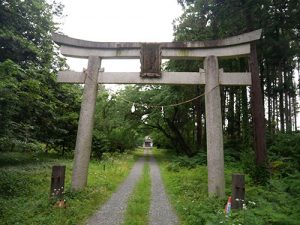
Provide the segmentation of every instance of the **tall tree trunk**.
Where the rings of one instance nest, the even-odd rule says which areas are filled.
[[[261,87],[257,58],[256,46],[255,42],[250,44],[251,51],[249,63],[250,65],[251,76],[252,82],[251,93],[252,113],[254,125],[254,134],[256,162],[256,166],[264,165],[267,161],[267,154],[265,136],[265,129],[264,108],[262,99],[263,97]]]
[[[297,61],[297,65],[298,77],[298,81],[299,93],[298,91],[300,97],[300,56],[298,56]]]
[[[242,130],[243,144],[246,146],[250,145],[249,144],[250,136],[249,127],[249,119],[248,102],[247,91],[247,87],[243,87],[242,90]]]
[[[288,119],[287,130],[290,134],[292,131],[292,112],[291,114],[292,106],[292,99],[290,95],[288,97]]]
[[[279,93],[275,92],[273,94],[273,114],[274,118],[273,120],[275,123],[276,130],[279,130],[279,121],[278,104],[278,94]],[[272,88],[273,90],[277,88],[277,79],[278,78],[275,78],[273,84],[273,88]],[[276,74],[276,77],[277,77],[276,71],[277,70],[274,70],[274,74]]]
[[[265,82],[263,78],[264,76],[264,70],[263,63],[260,63],[258,66],[258,67],[260,70],[259,75],[260,73],[260,82],[262,94],[262,104],[264,108],[265,105],[264,90],[264,86],[265,86],[264,82]],[[261,60],[262,62],[262,59]]]
[[[296,93],[293,97],[293,109],[294,119],[294,123],[295,125],[294,124],[295,129],[293,130],[297,131],[297,101],[296,100],[297,96]]]
[[[292,132],[292,127],[291,110],[291,94],[294,90],[292,79],[292,75],[289,73],[285,71],[284,72],[284,85],[285,103],[285,114],[286,122],[285,120],[286,126],[286,130],[289,134],[290,133]]]
[[[203,106],[202,102],[202,98],[198,99],[200,100],[195,101],[196,120],[197,125],[196,128],[196,145],[198,151],[201,147],[202,143],[202,121],[203,109],[201,109]],[[201,93],[200,86],[197,85],[196,88],[196,93],[198,97]]]
[[[267,90],[266,88],[267,93],[268,111],[268,129],[270,134],[273,134],[273,118],[272,105],[271,94],[272,96],[271,80],[269,68],[268,62],[266,62],[266,80]]]
[[[232,87],[229,90],[229,98],[227,118],[228,120],[228,134],[231,139],[233,139],[234,135],[235,128],[234,126],[235,120],[234,103],[234,91]]]
[[[256,45],[255,41],[250,44],[250,49],[251,51],[249,61],[249,69],[250,67],[252,85],[250,95],[251,95],[252,115],[254,124],[254,130],[255,152],[255,161],[257,166],[264,166],[267,162],[267,153],[265,135],[265,121],[264,114],[263,95],[261,85],[261,81],[259,75],[259,71],[257,55]],[[253,25],[252,14],[250,4],[246,4],[245,0],[241,0],[242,6],[244,10],[245,18],[247,29],[249,31],[253,30]]]
[[[285,132],[284,113],[284,105],[283,98],[284,100],[283,91],[283,80],[282,71],[282,67],[281,62],[278,68],[278,81],[279,97],[279,107],[280,123],[280,128],[281,132]]]
[[[226,101],[227,95],[226,95],[227,93],[226,88],[221,86],[220,88],[221,98],[221,104],[222,120],[222,124],[224,131],[225,129],[225,115]]]
[[[285,104],[284,111],[285,117],[286,131],[287,133],[291,131],[290,129],[289,122],[289,105],[288,94],[286,93],[284,93],[284,106]]]
[[[236,113],[235,120],[236,136],[237,139],[240,140],[241,132],[241,88],[239,88],[237,89],[236,100],[236,105],[235,109]]]

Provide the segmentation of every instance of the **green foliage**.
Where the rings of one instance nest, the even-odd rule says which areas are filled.
[[[59,86],[55,83],[53,74],[50,74],[44,71],[36,71],[32,69],[23,69],[11,60],[0,63],[0,118],[0,124],[2,128],[0,132],[0,143],[1,151],[14,150],[28,150],[32,151],[41,150],[39,142],[44,143],[49,146],[64,146],[72,149],[74,144],[75,131],[77,124],[79,105],[79,97],[81,92],[78,88],[74,87]],[[45,77],[41,77],[41,73],[44,74]]]
[[[271,163],[271,168],[273,173],[282,176],[286,176],[289,174],[297,172],[295,171],[300,171],[300,149],[299,145],[300,141],[300,133],[289,134],[279,133],[278,134],[268,139],[269,151],[269,159]]]
[[[185,155],[174,156],[169,158],[166,168],[171,171],[176,172],[180,172],[182,168],[183,169],[192,169],[197,167],[201,165],[203,166],[207,164],[207,153],[204,151],[200,151],[195,155],[191,157],[189,157]],[[225,149],[224,159],[225,163],[225,164],[232,165],[236,166],[236,158],[232,157],[231,154],[232,149]],[[250,159],[248,155],[243,158],[244,166],[244,168],[247,168],[248,164],[252,167],[250,168],[254,167],[254,163],[252,156]],[[247,170],[247,172],[251,171],[252,170]]]
[[[299,1],[295,0],[288,1],[280,0],[276,1],[266,0],[261,1],[252,0],[213,1],[195,0],[178,0],[178,3],[182,5],[183,9],[182,15],[174,21],[174,32],[176,41],[191,41],[219,39],[262,28],[263,33],[260,41],[257,42],[258,60],[260,71],[260,75],[265,97],[265,104],[268,129],[272,135],[278,131],[291,133],[292,127],[296,127],[296,120],[299,106],[296,98],[298,91],[295,77],[294,79],[295,70],[299,70],[299,58],[300,54],[299,41],[299,21],[298,17],[300,8]],[[234,87],[222,87],[221,92],[222,99],[221,101],[223,117],[223,123],[224,131],[226,135],[225,140],[232,143],[238,143],[232,146],[231,155],[238,160],[242,148],[253,146],[250,139],[251,129],[251,120],[249,114],[249,103],[246,88]],[[246,58],[239,59],[219,59],[219,66],[226,71],[248,71],[248,63]],[[170,69],[181,69],[192,65],[190,62],[173,62],[170,63]],[[286,158],[284,161],[291,160]]]
[[[123,152],[128,149],[132,149],[143,143],[136,143],[140,136],[137,131],[138,127],[138,121],[133,121],[131,117],[130,106],[122,100],[117,100],[118,96],[111,94],[106,90],[102,87],[98,95],[96,107],[95,123],[93,135],[93,144],[92,149],[94,155],[101,158],[101,155],[105,152]]]
[[[253,180],[256,184],[259,184],[264,185],[268,183],[271,174],[270,173],[270,169],[268,165],[267,164],[258,166],[255,163],[255,156],[254,151],[250,148],[246,148],[241,154],[241,160],[243,169]]]
[[[48,156],[37,154],[5,153],[0,153],[0,199],[1,203],[0,208],[1,224],[5,225],[12,224],[29,224],[38,225],[43,224],[47,225],[66,224],[72,225],[83,224],[111,195],[128,174],[131,167],[134,161],[132,155],[125,154],[121,155],[109,156],[110,161],[91,161],[89,168],[89,176],[88,187],[82,191],[76,192],[70,192],[70,185],[72,160],[59,158],[55,155],[54,157],[49,154]],[[49,195],[51,176],[51,167],[58,164],[62,165],[66,165],[65,192],[64,198],[66,201],[66,208],[57,208],[53,206],[53,201],[50,201]]]
[[[171,171],[178,172],[182,169],[186,169],[184,168],[190,169],[194,168],[200,165],[205,165],[207,160],[207,158],[206,153],[202,152],[201,152],[196,155],[192,157],[182,156],[178,156],[171,158],[169,162],[168,161],[167,169]]]
[[[268,155],[269,165],[263,165],[259,167],[255,166],[254,162],[255,160],[255,155],[253,150],[249,148],[244,149],[241,155],[241,159],[244,171],[250,175],[257,183],[264,184],[268,181],[270,175],[281,178],[287,177],[291,175],[299,172],[300,168],[299,164],[300,160],[299,154],[300,154],[299,144],[300,142],[300,137],[299,133],[286,134],[282,133],[280,133],[271,136],[267,136]]]
[[[102,131],[96,130],[94,130],[93,135],[92,146],[92,150],[93,156],[94,156],[99,159],[101,159],[103,154],[103,153],[111,151],[110,150],[109,145],[109,141],[105,135],[104,135]]]
[[[7,1],[5,0],[0,2],[0,101],[0,151],[27,150],[33,151],[54,149],[58,151],[72,150],[74,147],[74,141],[77,124],[81,90],[76,86],[60,85],[56,83],[56,71],[65,67],[64,60],[59,57],[53,46],[52,37],[52,33],[57,29],[56,25],[53,21],[53,16],[61,16],[62,8],[60,4],[54,3],[50,5],[43,0],[37,0],[27,1],[17,0]]]
[[[15,0],[8,1],[4,0],[0,2],[0,62],[4,62],[5,60],[10,59],[16,63],[27,68],[34,64],[39,66],[40,68],[45,67],[50,67],[51,65],[53,54],[53,49],[51,37],[51,33],[56,30],[56,25],[53,20],[53,16],[60,16],[62,11],[62,5],[54,3],[53,5],[48,4],[43,0],[33,0],[29,1]]]
[[[300,216],[299,193],[297,186],[299,185],[299,173],[282,179],[272,178],[268,186],[261,186],[254,184],[250,178],[246,175],[246,194],[245,209],[232,212],[229,217],[225,217],[224,210],[227,199],[208,197],[207,188],[207,171],[206,166],[200,165],[191,169],[181,167],[180,172],[169,170],[169,159],[172,152],[159,151],[155,151],[155,157],[158,159],[164,182],[172,203],[178,214],[182,225],[201,225],[230,224],[264,225],[269,224],[284,224],[295,225],[299,223]],[[236,163],[235,165],[225,165],[226,194],[230,196],[231,190],[231,174],[240,166]]]
[[[17,172],[12,174],[8,171],[1,171],[0,177],[1,181],[0,186],[0,198],[8,199],[11,198],[15,198],[21,196],[25,197],[26,196],[30,193],[29,187],[28,176],[24,176],[24,174],[20,173]]]
[[[126,133],[132,129],[135,129],[138,137],[150,135],[156,138],[154,143],[164,147],[168,147],[172,146],[178,153],[183,153],[191,156],[198,151],[194,144],[191,140],[193,135],[193,130],[195,125],[193,105],[194,107],[194,102],[173,107],[169,106],[162,108],[157,106],[164,105],[168,105],[185,101],[191,98],[191,95],[196,95],[194,88],[190,88],[177,86],[162,86],[150,85],[145,87],[139,86],[128,86],[123,90],[118,93],[115,97],[111,99],[111,105],[114,104],[119,105],[119,108],[112,113],[118,112],[119,116],[125,115],[124,116],[129,123],[128,125],[122,120],[123,125],[127,131]],[[136,110],[132,113],[129,111],[134,101]]]

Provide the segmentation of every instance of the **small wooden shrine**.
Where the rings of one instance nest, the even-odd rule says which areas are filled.
[[[153,146],[153,140],[148,136],[146,136],[144,140],[143,147],[146,148],[152,148]]]

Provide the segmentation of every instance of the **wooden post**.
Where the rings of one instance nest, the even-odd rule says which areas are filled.
[[[218,61],[216,56],[209,56],[204,60],[205,76],[206,83],[205,88],[205,97],[206,123],[207,145],[207,156],[208,178],[208,192],[210,196],[217,196],[221,197],[225,196],[224,166],[223,138],[222,122],[221,109],[221,102],[219,80],[219,76]]]
[[[96,102],[97,95],[98,89],[98,75],[101,62],[100,58],[96,56],[90,56],[88,60],[88,68],[86,72],[85,83],[82,103],[81,104],[80,116],[79,120],[77,136],[75,151],[73,168],[72,181],[72,190],[79,190],[85,187],[87,183],[88,169],[89,162],[90,158],[92,139],[92,135]]]
[[[243,208],[243,204],[245,199],[245,176],[242,174],[232,174],[232,209],[239,209]]]
[[[51,185],[50,190],[50,197],[55,197],[62,198],[64,191],[65,172],[66,167],[64,166],[59,166],[57,165],[52,167]]]

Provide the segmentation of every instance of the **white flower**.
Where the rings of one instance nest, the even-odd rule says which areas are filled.
[[[220,209],[219,211],[218,209],[217,214],[223,214],[223,213]]]
[[[255,205],[257,204],[255,202],[249,201],[250,204]]]

